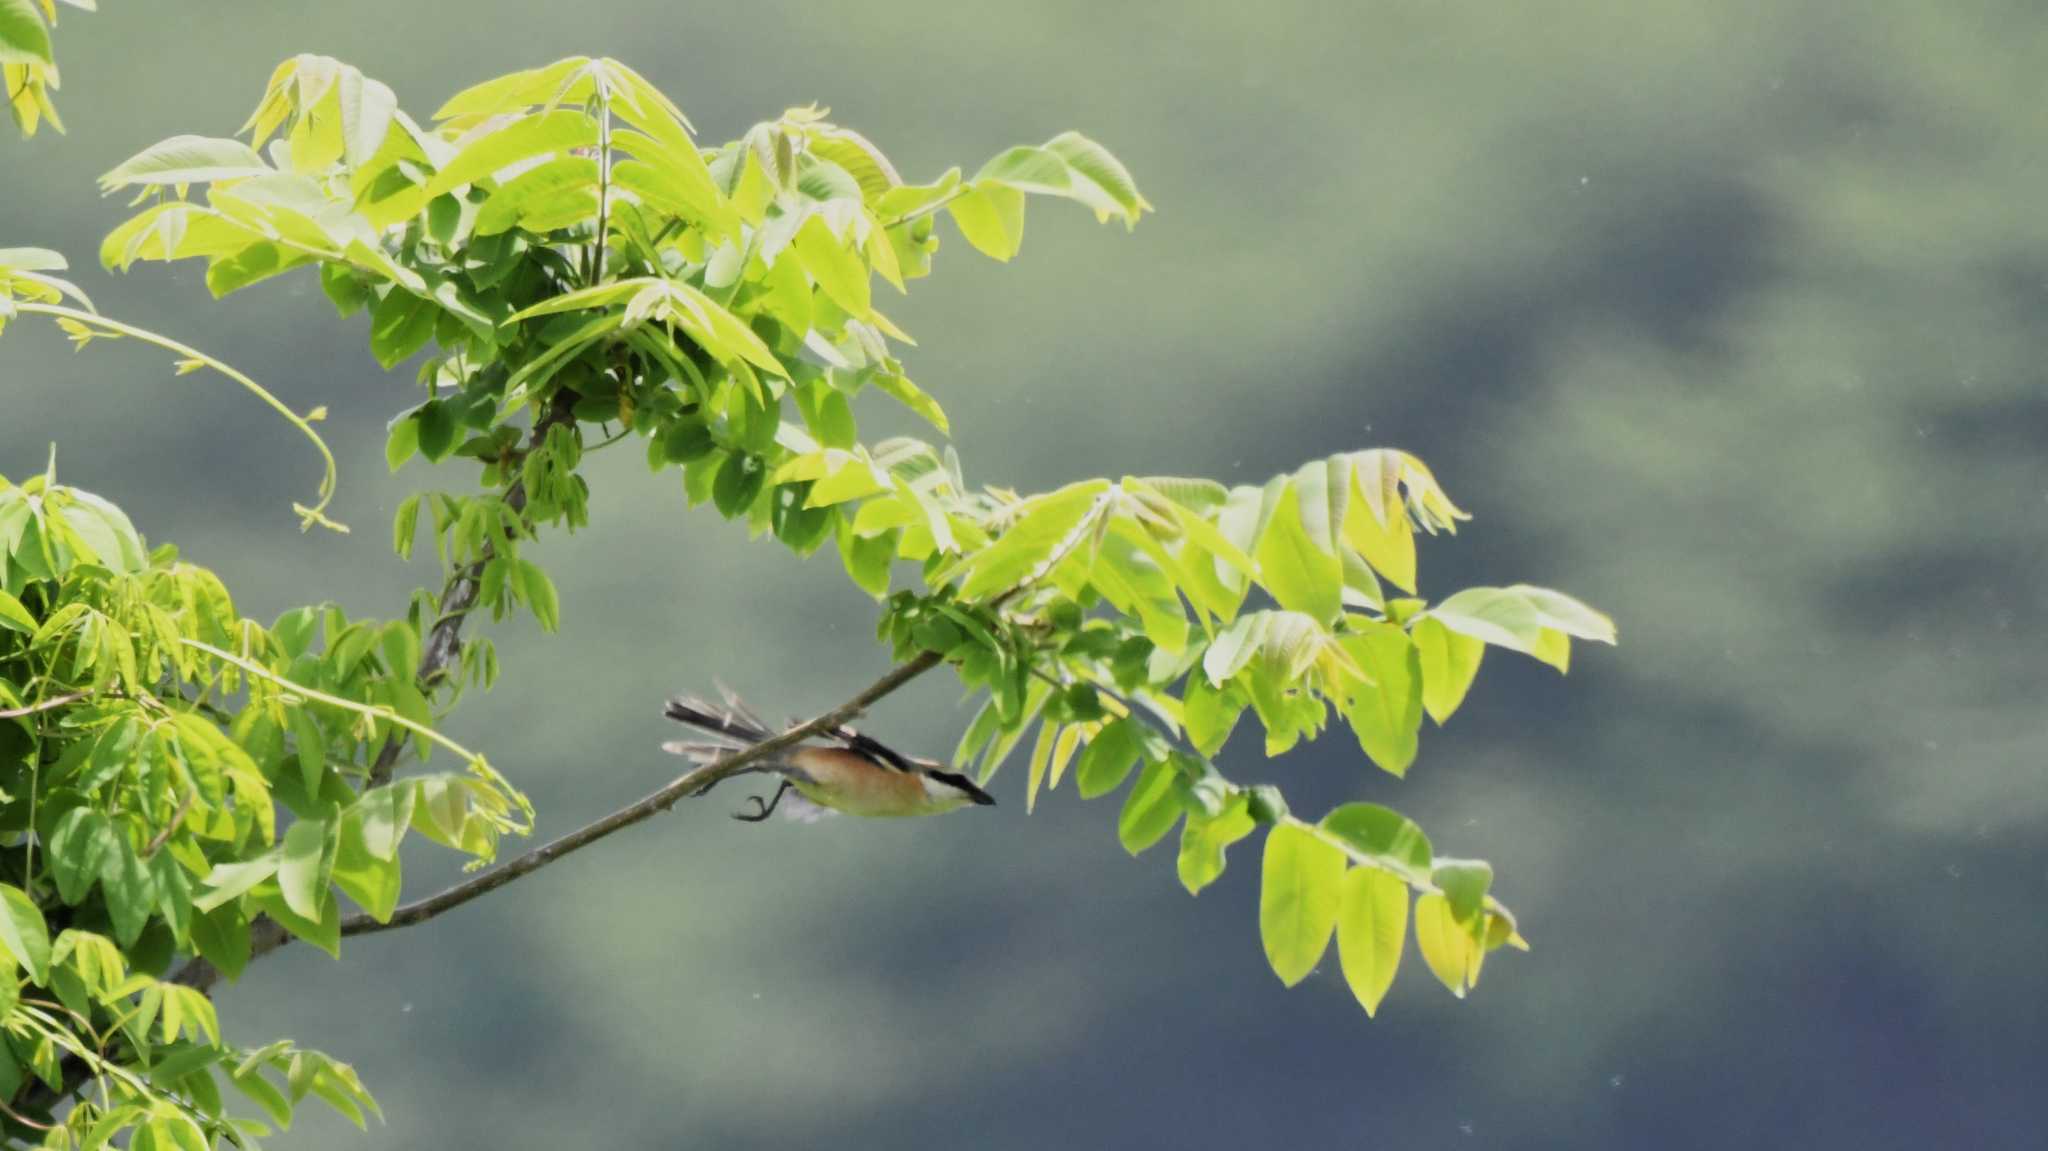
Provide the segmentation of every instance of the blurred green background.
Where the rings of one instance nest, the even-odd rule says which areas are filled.
[[[288,507],[317,477],[299,440],[231,387],[128,345],[73,355],[53,331],[14,326],[0,352],[0,473],[33,473],[55,440],[63,477],[123,503],[145,532],[220,570],[250,615],[325,597],[379,615],[436,575],[388,554],[389,513],[410,488],[471,482],[464,468],[383,474],[382,422],[412,396],[409,374],[385,376],[304,274],[214,305],[195,265],[109,278],[90,266],[97,239],[122,215],[91,177],[166,134],[232,132],[286,54],[333,53],[391,84],[418,115],[474,80],[575,52],[618,55],[671,92],[711,141],[813,99],[879,143],[912,180],[1078,127],[1119,153],[1160,211],[1129,237],[1064,204],[1035,204],[1021,259],[1002,268],[949,238],[933,279],[891,312],[921,339],[910,369],[948,405],[970,480],[1030,487],[1127,470],[1253,481],[1333,450],[1388,445],[1418,451],[1476,521],[1423,551],[1424,592],[1526,580],[1571,590],[1618,617],[1623,647],[1583,651],[1570,677],[1499,655],[1405,783],[1375,772],[1340,733],[1272,768],[1303,809],[1366,796],[1416,815],[1445,851],[1491,858],[1536,950],[1492,962],[1472,1001],[1454,1002],[1411,955],[1379,1022],[1357,1012],[1333,964],[1290,993],[1264,969],[1250,865],[1191,901],[1164,851],[1130,862],[1114,844],[1114,809],[1060,795],[1027,820],[1017,776],[998,777],[1002,807],[923,822],[739,825],[723,792],[422,928],[352,942],[341,965],[294,946],[226,992],[228,1023],[245,1040],[288,1034],[359,1064],[391,1117],[368,1137],[314,1117],[280,1145],[805,1147],[2040,1147],[2048,1020],[2044,561],[2048,561],[2048,117],[2043,110],[2048,21],[2034,4],[835,3],[125,3],[58,28],[70,137],[0,138],[0,243],[63,246],[102,308],[219,352],[303,408],[327,403],[351,536],[296,535]],[[680,484],[611,454],[594,460],[593,524],[541,555],[562,585],[564,635],[500,628],[507,678],[452,725],[532,791],[550,835],[666,782],[660,699],[721,675],[774,714],[832,704],[881,671],[870,606],[825,558],[804,563],[684,507]],[[910,748],[949,749],[968,714],[944,683],[891,698],[867,726]],[[423,853],[407,886],[425,893],[450,866]]]

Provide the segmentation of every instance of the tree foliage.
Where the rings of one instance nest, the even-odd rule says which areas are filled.
[[[398,844],[412,830],[488,865],[502,834],[530,827],[526,802],[487,762],[433,732],[463,690],[498,675],[489,641],[459,634],[467,615],[527,611],[553,631],[564,607],[524,545],[591,515],[584,456],[637,440],[652,471],[676,475],[681,497],[804,556],[830,548],[852,581],[882,603],[878,632],[900,665],[942,663],[985,698],[954,758],[981,782],[1018,760],[1029,809],[1070,775],[1084,800],[1124,792],[1115,832],[1134,856],[1178,833],[1177,874],[1197,894],[1223,872],[1229,847],[1266,828],[1258,929],[1273,970],[1290,987],[1316,968],[1335,939],[1345,980],[1370,1014],[1389,990],[1410,930],[1429,971],[1462,996],[1496,948],[1524,943],[1485,863],[1438,855],[1421,827],[1387,807],[1352,802],[1314,819],[1292,814],[1277,787],[1228,778],[1215,759],[1248,713],[1272,758],[1341,721],[1371,763],[1398,777],[1417,759],[1424,716],[1441,725],[1459,706],[1491,645],[1567,669],[1573,640],[1614,641],[1608,620],[1562,593],[1525,585],[1467,589],[1433,602],[1418,596],[1417,541],[1467,519],[1420,459],[1392,448],[1338,454],[1248,487],[1180,477],[1102,477],[1034,495],[970,482],[950,446],[910,437],[862,441],[855,405],[893,402],[947,433],[940,400],[910,379],[899,351],[911,342],[882,306],[932,272],[944,218],[978,252],[1002,261],[1017,253],[1032,200],[1068,200],[1128,228],[1152,209],[1123,165],[1098,143],[1070,132],[911,184],[873,143],[809,106],[712,148],[653,84],[618,61],[577,57],[484,82],[416,121],[386,86],[337,61],[308,54],[278,66],[240,136],[167,139],[109,170],[101,186],[136,198],[99,253],[109,267],[198,258],[216,296],[304,267],[344,316],[365,316],[372,355],[388,369],[417,360],[418,399],[391,421],[385,460],[474,468],[474,487],[416,493],[398,509],[393,545],[409,555],[424,527],[446,576],[394,620],[350,620],[330,605],[296,609],[264,627],[241,617],[213,575],[143,541],[112,505],[43,476],[0,489],[0,874],[0,942],[21,972],[0,1051],[0,1096],[22,1104],[27,1075],[57,1096],[100,1083],[45,1140],[94,1145],[129,1127],[137,1145],[246,1141],[257,1129],[223,1116],[222,1078],[278,1124],[311,1092],[358,1119],[375,1107],[346,1066],[285,1044],[247,1053],[222,1045],[194,961],[232,976],[285,932],[336,953],[348,900],[373,922],[399,908]],[[80,341],[126,335],[189,350],[98,316],[48,252],[0,252],[0,314],[54,318]],[[30,76],[25,22],[0,16],[0,60]],[[438,742],[461,769],[394,775],[406,748],[424,758]],[[40,85],[23,115],[24,131],[51,113]],[[45,36],[35,75],[55,87]],[[308,435],[313,421],[270,401]]]

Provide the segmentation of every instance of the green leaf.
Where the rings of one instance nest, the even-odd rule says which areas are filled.
[[[1524,653],[1532,652],[1540,641],[1544,625],[1534,604],[1524,595],[1515,589],[1479,587],[1460,591],[1428,610],[1426,618],[1436,619],[1451,630],[1493,645]]]
[[[18,967],[27,971],[35,984],[47,986],[50,980],[50,938],[41,912],[27,895],[14,885],[0,884],[0,942]]]
[[[565,154],[574,149],[592,147],[597,143],[597,124],[581,111],[560,110],[524,116],[505,126],[470,140],[448,161],[427,185],[426,194],[430,199],[464,184],[474,183],[498,171],[549,153]]]
[[[1432,973],[1457,997],[1463,998],[1472,985],[1483,950],[1469,931],[1458,923],[1443,895],[1432,892],[1419,896],[1414,905],[1415,933],[1419,949]]]
[[[1118,840],[1128,853],[1135,856],[1152,846],[1171,832],[1183,813],[1174,785],[1181,772],[1172,758],[1161,758],[1148,764],[1127,796],[1118,821]]]
[[[419,424],[410,414],[399,418],[390,425],[385,450],[385,455],[389,470],[394,473],[417,452]]]
[[[47,29],[35,9],[33,0],[0,0],[0,64],[15,65],[38,65],[49,67],[53,65],[52,47]]]
[[[1234,685],[1218,688],[1211,685],[1205,672],[1188,676],[1183,699],[1183,719],[1190,741],[1205,755],[1213,756],[1221,751],[1247,703]]]
[[[57,883],[60,897],[65,903],[74,905],[82,902],[98,880],[106,856],[112,849],[114,830],[105,813],[90,804],[71,809],[58,820],[48,843],[51,872]]]
[[[293,729],[295,741],[295,752],[306,794],[310,796],[318,796],[326,765],[324,734],[318,720],[305,705],[293,710]]]
[[[894,532],[872,537],[862,537],[852,530],[852,521],[842,515],[835,526],[842,563],[848,575],[859,588],[879,600],[887,595],[890,585],[891,569],[896,556],[896,536]]]
[[[1311,830],[1293,823],[1278,823],[1271,829],[1266,842],[1260,905],[1261,937],[1270,966],[1289,988],[1296,985],[1318,966],[1337,925],[1346,863],[1342,851],[1318,838]]]
[[[1131,175],[1121,162],[1099,143],[1070,130],[1052,139],[1044,148],[1065,161],[1072,173],[1069,194],[1096,210],[1099,219],[1106,219],[1113,215],[1122,215],[1127,226],[1134,226],[1142,213],[1152,207],[1139,192]]]
[[[339,957],[340,926],[339,903],[331,890],[322,889],[317,918],[303,916],[286,904],[281,897],[264,889],[257,892],[253,898],[256,906],[265,914],[275,919],[293,935],[307,941],[335,958]]]
[[[370,833],[361,818],[343,820],[332,876],[333,883],[379,922],[388,922],[397,905],[402,889],[401,867],[395,852],[388,856],[377,853],[384,845],[370,843]]]
[[[988,161],[974,177],[975,184],[990,180],[1022,191],[1058,195],[1066,194],[1070,185],[1070,175],[1067,163],[1057,155],[1043,148],[1028,145],[1012,147]]]
[[[1417,755],[1423,704],[1420,654],[1404,630],[1389,624],[1374,624],[1340,637],[1343,650],[1363,669],[1371,683],[1356,690],[1345,713],[1365,753],[1384,770],[1402,777]]]
[[[1058,556],[1071,548],[1094,519],[1109,484],[1107,480],[1091,480],[1027,501],[1021,517],[991,545],[972,558],[959,594],[963,600],[977,601],[1042,579]]]
[[[1614,645],[1617,641],[1615,625],[1610,618],[1568,595],[1550,589],[1523,584],[1513,586],[1505,590],[1519,595],[1535,609],[1540,624],[1570,636]]]
[[[949,420],[939,403],[899,371],[876,371],[872,378],[876,388],[896,400],[942,433],[948,433],[950,429]]]
[[[1442,891],[1453,917],[1462,924],[1476,923],[1493,878],[1493,868],[1484,861],[1441,859],[1436,861],[1431,877],[1432,882]]]
[[[1197,894],[1220,876],[1224,869],[1226,849],[1250,834],[1258,825],[1248,811],[1249,797],[1239,793],[1229,798],[1220,812],[1212,817],[1191,811],[1183,828],[1177,863],[1178,877],[1190,894]]]
[[[832,302],[856,319],[867,319],[871,313],[871,276],[867,265],[836,236],[824,216],[814,213],[807,218],[792,240],[792,248],[818,286]]]
[[[302,819],[291,825],[284,838],[282,859],[278,871],[279,886],[285,904],[298,914],[309,920],[318,920],[332,865],[332,859],[328,849],[329,825],[326,821]]]
[[[1476,678],[1485,650],[1483,640],[1451,631],[1438,619],[1425,616],[1417,622],[1411,634],[1420,657],[1424,706],[1433,720],[1441,726],[1456,711]]]
[[[1139,760],[1142,750],[1136,721],[1122,717],[1105,725],[1087,745],[1075,766],[1076,785],[1083,799],[1094,799],[1114,791],[1124,780]]]
[[[1343,577],[1341,562],[1335,553],[1321,549],[1305,530],[1297,487],[1283,478],[1275,481],[1279,493],[1255,553],[1260,572],[1260,582],[1284,609],[1302,612],[1327,627],[1340,612]]]
[[[949,203],[946,208],[963,235],[976,249],[996,260],[1006,262],[1017,253],[1023,234],[1025,201],[1023,193],[1001,184],[976,185]]]
[[[559,598],[557,590],[549,576],[537,564],[522,559],[518,561],[521,578],[530,607],[543,632],[554,633],[559,629]]]
[[[526,171],[491,194],[476,217],[474,229],[476,236],[492,236],[517,226],[533,232],[544,232],[573,223],[595,213],[597,202],[598,167],[595,161],[581,156],[561,156]]]
[[[289,1129],[294,1112],[291,1102],[262,1072],[261,1068],[250,1068],[243,1072],[231,1074],[228,1078],[232,1084],[267,1114],[280,1129]]]
[[[1429,882],[1434,863],[1431,843],[1417,824],[1399,813],[1383,806],[1366,803],[1348,803],[1332,809],[1318,825],[1323,832],[1341,841],[1361,862],[1392,871],[1417,884]]]
[[[1400,588],[1413,594],[1416,584],[1416,557],[1412,526],[1393,486],[1393,473],[1385,472],[1384,467],[1399,468],[1392,453],[1358,453],[1352,457],[1354,493],[1358,496],[1343,519],[1344,540],[1379,573]]]
[[[189,937],[193,911],[190,879],[182,866],[170,851],[162,849],[145,861],[154,883],[157,907],[174,940],[181,944]]]
[[[39,624],[18,599],[0,588],[0,629],[11,630],[19,633],[33,635]],[[0,558],[0,564],[4,564],[4,558]]]
[[[209,912],[239,897],[276,874],[281,863],[281,852],[272,850],[256,858],[244,861],[217,864],[202,883],[203,889],[193,903],[202,912]]]
[[[101,868],[101,886],[117,942],[125,949],[135,943],[155,911],[155,883],[146,863],[135,850],[128,835],[115,828]]]
[[[270,175],[275,173],[252,148],[238,140],[179,135],[151,146],[100,177],[99,182],[103,191],[134,185],[157,186],[197,183]]]
[[[200,955],[207,959],[231,981],[236,980],[249,961],[251,949],[247,916],[238,903],[232,903],[195,916],[191,926],[191,938]]]
[[[1408,886],[1398,877],[1371,867],[1353,867],[1344,877],[1337,929],[1341,966],[1348,985],[1369,1016],[1375,1015],[1395,977],[1405,938],[1409,896]]]

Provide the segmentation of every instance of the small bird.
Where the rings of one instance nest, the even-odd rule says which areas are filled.
[[[905,816],[935,814],[971,805],[994,805],[995,799],[962,774],[937,761],[903,755],[874,739],[843,726],[822,735],[837,746],[800,744],[745,770],[780,776],[780,785],[769,800],[750,795],[755,811],[734,813],[734,819],[753,823],[767,819],[792,789],[800,798],[791,802],[789,813],[796,818],[814,818],[825,810],[864,816]],[[686,695],[670,700],[665,709],[666,717],[714,737],[717,742],[670,741],[662,749],[702,764],[715,762],[733,751],[772,738],[767,725],[720,685],[726,701],[722,707]]]

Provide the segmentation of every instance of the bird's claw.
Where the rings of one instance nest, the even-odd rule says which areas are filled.
[[[732,813],[731,818],[738,821],[757,823],[767,820],[779,803],[784,794],[791,789],[791,784],[785,779],[772,797],[764,801],[760,796],[747,796],[747,800],[755,805],[755,812],[751,814],[743,812]]]

